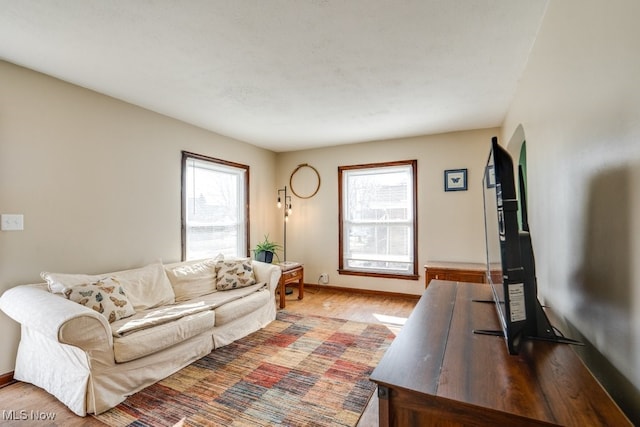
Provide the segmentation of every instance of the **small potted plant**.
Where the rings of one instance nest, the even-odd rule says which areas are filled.
[[[264,240],[256,245],[254,249],[255,259],[262,262],[271,263],[274,255],[275,255],[279,263],[279,258],[276,251],[283,248],[277,243],[269,241],[268,234],[264,236]]]

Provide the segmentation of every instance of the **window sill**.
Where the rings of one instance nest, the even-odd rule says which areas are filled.
[[[360,271],[348,270],[343,269],[339,269],[337,274],[344,275],[363,276],[367,277],[386,278],[398,279],[407,280],[419,280],[420,276],[416,274],[410,275],[406,275],[387,273],[381,273]]]

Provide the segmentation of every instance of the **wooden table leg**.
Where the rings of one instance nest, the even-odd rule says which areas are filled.
[[[388,427],[390,424],[390,415],[389,392],[389,388],[378,384],[379,413],[379,427]]]
[[[299,280],[298,289],[299,293],[298,298],[299,300],[303,299],[304,295],[304,283],[302,275]]]
[[[279,290],[280,298],[279,305],[280,309],[284,309],[286,304],[285,299],[286,287],[283,279],[282,276],[279,282]]]

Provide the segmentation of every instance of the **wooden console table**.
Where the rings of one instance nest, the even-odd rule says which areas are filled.
[[[510,425],[525,426],[559,425],[576,426],[624,426],[632,425],[592,375],[569,345],[537,341],[527,341],[518,356],[509,355],[503,338],[473,334],[473,329],[499,329],[497,315],[492,304],[472,302],[472,299],[487,299],[491,297],[490,285],[451,282],[435,280],[431,282],[406,323],[370,377],[378,386],[380,426],[506,426]]]
[[[429,262],[424,266],[425,270],[425,289],[432,280],[443,280],[478,283],[487,283],[486,276],[486,265],[478,263],[437,262]]]
[[[294,286],[298,288],[298,299],[303,299],[304,295],[304,270],[302,264],[295,263],[291,265],[279,264],[282,270],[282,274],[279,283],[279,292],[280,296],[279,305],[281,309],[285,308],[286,304],[285,296],[286,286]]]

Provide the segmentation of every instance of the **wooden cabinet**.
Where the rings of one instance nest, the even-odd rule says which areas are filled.
[[[370,379],[378,385],[380,426],[542,426],[554,425],[577,426],[631,426],[630,422],[585,366],[570,345],[539,341],[528,341],[517,355],[510,355],[502,338],[491,336],[474,334],[473,329],[500,329],[494,305],[473,302],[492,298],[489,284],[452,283],[436,280],[429,285],[409,318],[371,375]]]
[[[486,268],[485,264],[473,263],[435,262],[425,264],[425,287],[427,287],[432,280],[441,280],[476,283],[487,283],[486,276]]]

